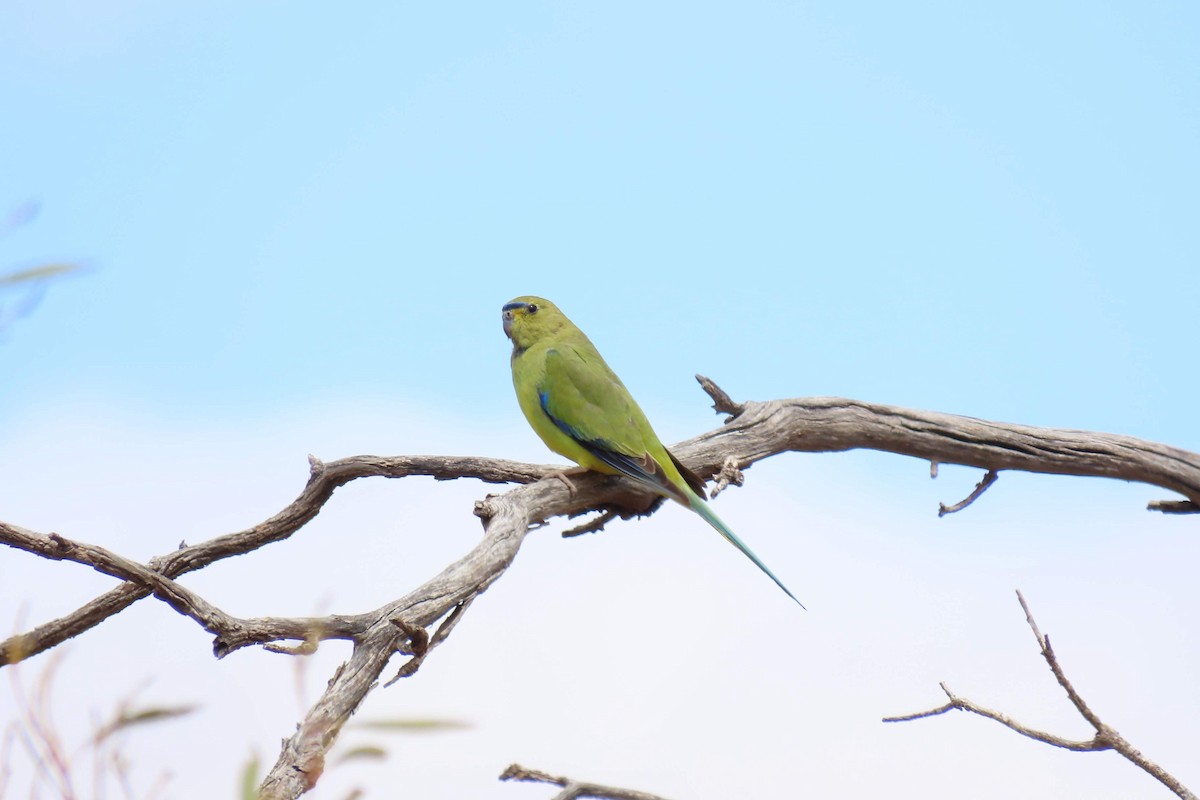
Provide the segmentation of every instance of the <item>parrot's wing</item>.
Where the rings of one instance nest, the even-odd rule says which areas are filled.
[[[576,347],[563,346],[548,350],[545,363],[545,379],[537,389],[541,408],[555,425],[600,461],[657,492],[678,499],[686,505],[689,501],[682,490],[671,482],[650,452],[657,438],[626,388],[596,354],[581,353]]]

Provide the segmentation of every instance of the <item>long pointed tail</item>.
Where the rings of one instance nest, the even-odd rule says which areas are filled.
[[[804,606],[780,580],[739,538],[716,514],[706,502],[696,495],[688,491],[689,507],[703,518],[727,540],[749,559],[795,602],[803,608]]]

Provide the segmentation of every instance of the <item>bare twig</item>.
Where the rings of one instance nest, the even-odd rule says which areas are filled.
[[[394,624],[409,636],[414,655],[412,659],[404,664],[393,678],[385,684],[385,688],[389,687],[401,679],[415,674],[431,651],[445,641],[475,598],[470,597],[457,605],[440,624],[432,637],[425,633],[424,629],[418,628],[424,635],[423,639],[414,641],[412,636],[413,627],[399,620],[392,620]]]
[[[1102,721],[1084,700],[1067,677],[1051,647],[1049,639],[1040,630],[1022,593],[1018,590],[1016,594],[1041,650],[1042,655],[1060,685],[1066,692],[1073,705],[1096,732],[1091,740],[1071,740],[1031,728],[1001,713],[984,707],[954,694],[943,681],[939,685],[950,701],[936,708],[912,714],[884,718],[883,722],[902,722],[939,715],[951,710],[964,710],[996,721],[1016,732],[1034,740],[1069,750],[1089,752],[1114,750],[1159,781],[1183,800],[1197,800],[1196,796],[1179,781],[1137,750],[1114,729]]]
[[[998,472],[995,470],[989,470],[968,496],[958,503],[949,506],[939,503],[939,510],[938,514],[939,518],[951,513],[955,513],[969,506],[989,488],[998,478]]]
[[[695,377],[705,392],[712,398],[714,411],[719,414],[729,414],[731,418],[727,423],[741,414],[745,409],[746,405],[734,402],[726,392],[713,381],[705,376],[696,373]]]
[[[945,682],[940,682],[939,686],[949,699],[947,703],[934,709],[905,715],[884,718],[883,722],[904,722],[939,715],[952,710],[965,710],[994,720],[1025,736],[1054,746],[1076,751],[1097,751],[1111,749],[1111,745],[1097,739],[1081,741],[1070,740],[1028,727],[1002,713],[982,706],[968,699],[957,696],[949,688]]]
[[[1147,505],[1147,509],[1153,511],[1158,511],[1165,514],[1193,514],[1200,513],[1200,504],[1190,501],[1152,501]]]
[[[1017,589],[1017,596],[1028,623],[1042,649],[1043,656],[1060,685],[1066,692],[1073,705],[1096,731],[1096,740],[1102,740],[1124,757],[1157,779],[1179,796],[1188,800],[1196,800],[1196,796],[1180,782],[1136,749],[1115,730],[1106,724],[1090,708],[1068,679],[1058,661],[1047,636],[1041,632],[1022,593]]]
[[[552,800],[574,800],[578,798],[598,798],[604,800],[666,800],[659,796],[644,792],[579,781],[526,768],[513,763],[498,778],[503,781],[511,780],[546,783],[562,787],[562,791],[553,796]]]
[[[564,538],[572,538],[582,535],[600,531],[610,522],[616,519],[628,520],[636,518],[646,518],[657,512],[665,504],[665,498],[658,495],[643,497],[643,501],[635,504],[625,500],[622,505],[604,505],[568,515],[574,517],[596,511],[600,511],[599,515],[589,521],[563,531],[561,535]]]
[[[607,523],[619,517],[618,513],[612,510],[605,510],[597,516],[587,522],[573,527],[562,532],[561,536],[564,538],[571,538],[590,533],[601,531]]]

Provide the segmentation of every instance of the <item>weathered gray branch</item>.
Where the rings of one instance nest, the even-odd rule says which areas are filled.
[[[562,791],[556,794],[551,800],[575,800],[579,798],[592,798],[600,800],[665,800],[665,798],[640,791],[620,788],[576,780],[526,768],[517,764],[511,764],[500,776],[500,780],[505,781],[512,780],[545,783],[562,787]]]
[[[71,614],[0,643],[0,665],[15,663],[89,629],[143,597],[157,595],[216,634],[214,649],[218,656],[258,643],[280,652],[306,652],[324,638],[345,638],[355,643],[351,654],[285,747],[262,787],[263,797],[296,798],[319,779],[326,750],[397,651],[414,655],[398,676],[411,675],[459,619],[467,606],[508,568],[529,528],[551,518],[602,509],[608,516],[582,529],[592,530],[613,517],[653,512],[657,502],[626,480],[585,473],[566,481],[553,479],[559,468],[492,459],[424,456],[389,458],[359,456],[325,464],[313,458],[310,481],[297,499],[275,516],[249,529],[178,549],[141,566],[97,547],[0,523],[0,542],[50,558],[71,558],[126,581]],[[289,537],[319,513],[336,488],[359,477],[404,477],[414,475],[528,484],[477,503],[476,512],[484,522],[484,537],[474,549],[409,594],[370,612],[319,618],[235,619],[202,600],[173,580],[191,571]],[[736,415],[721,428],[672,447],[675,454],[701,476],[719,476],[719,488],[741,481],[743,467],[781,452],[826,452],[865,448],[996,471],[1010,469],[1042,473],[1106,477],[1152,484],[1184,495],[1186,501],[1170,501],[1173,512],[1200,510],[1200,455],[1131,437],[1013,425],[834,398],[812,398],[736,404],[708,379],[701,379],[719,411]],[[283,640],[300,641],[298,649],[271,643]],[[425,631],[444,619],[432,636]]]
[[[1105,477],[1146,483],[1180,493],[1188,500],[1153,502],[1150,507],[1178,513],[1200,509],[1200,454],[1120,435],[1030,427],[834,398],[811,398],[735,404],[712,382],[702,379],[720,412],[741,412],[723,427],[676,446],[674,452],[703,475],[720,474],[722,486],[742,467],[780,452],[827,452],[866,448],[887,451],[941,463],[961,464],[991,471],[1007,469],[1042,473]],[[357,478],[375,476],[394,478],[421,475],[444,479],[471,477],[490,482],[533,482],[553,472],[555,467],[484,458],[421,456],[387,458],[360,456],[323,464],[314,459],[311,478],[301,495],[285,509],[259,525],[152,559],[147,568],[170,579],[225,558],[285,539],[313,518],[337,487]],[[0,665],[13,663],[63,642],[151,593],[145,584],[126,582],[66,616],[0,643]],[[0,522],[0,541],[20,549],[30,532]],[[544,509],[543,519],[565,513],[557,507]]]
[[[1194,512],[1200,509],[1200,454],[1123,435],[1001,423],[942,413],[914,410],[847,399],[814,397],[742,404],[743,412],[720,429],[688,441],[707,456],[710,446],[717,444],[744,466],[783,451],[828,452],[869,449],[895,453],[938,463],[971,466],[990,471],[1011,470],[1048,474],[1111,478],[1149,484],[1184,495]],[[705,456],[705,467],[713,463]],[[1176,506],[1177,513],[1186,509]]]
[[[427,476],[442,480],[473,478],[494,483],[531,482],[553,472],[554,468],[499,459],[435,456],[380,457],[358,456],[325,463],[310,457],[311,471],[309,481],[297,499],[271,518],[248,529],[218,537],[193,546],[185,546],[150,561],[146,568],[166,578],[173,579],[226,558],[251,552],[267,544],[285,539],[315,517],[337,488],[357,478]],[[150,585],[138,582],[126,582],[96,598],[72,613],[0,642],[0,666],[16,663],[53,647],[91,628],[152,592]],[[0,543],[52,558],[62,557],[48,553],[49,535],[37,534],[14,525],[0,522]],[[171,539],[170,532],[165,532],[163,538]]]
[[[1065,691],[1078,712],[1094,728],[1095,734],[1090,740],[1072,740],[1029,727],[1000,712],[982,706],[968,699],[955,695],[943,681],[939,685],[950,701],[943,705],[923,712],[884,718],[883,722],[903,722],[939,715],[952,710],[964,710],[993,720],[1026,737],[1054,746],[1075,751],[1088,752],[1114,750],[1159,781],[1183,800],[1197,800],[1196,796],[1177,779],[1134,747],[1113,728],[1102,721],[1081,696],[1067,677],[1051,647],[1049,639],[1040,630],[1022,593],[1018,589],[1017,597],[1041,649],[1041,653],[1059,684]]]
[[[262,798],[295,798],[312,787],[323,769],[325,755],[339,731],[373,687],[393,653],[406,637],[392,620],[402,620],[405,626],[427,627],[487,589],[510,565],[530,527],[552,516],[563,516],[610,503],[632,507],[652,501],[627,481],[587,475],[572,479],[574,492],[554,476],[476,503],[476,514],[484,521],[484,538],[467,555],[412,592],[376,611],[376,622],[356,640],[350,660],[340,668],[315,706],[311,709],[293,736],[286,740],[281,755],[259,790]]]
[[[998,478],[998,472],[994,470],[989,470],[967,497],[955,504],[948,506],[944,504],[939,504],[938,516],[942,517],[948,514],[956,513],[966,508],[976,501]]]

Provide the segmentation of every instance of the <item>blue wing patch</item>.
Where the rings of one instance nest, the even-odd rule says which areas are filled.
[[[645,484],[660,494],[664,492],[673,497],[679,494],[678,489],[669,483],[656,462],[647,455],[642,458],[637,458],[619,451],[609,442],[603,439],[588,439],[573,427],[553,414],[549,408],[549,393],[540,388],[538,392],[540,406],[549,419],[560,429],[591,454],[620,473]]]

